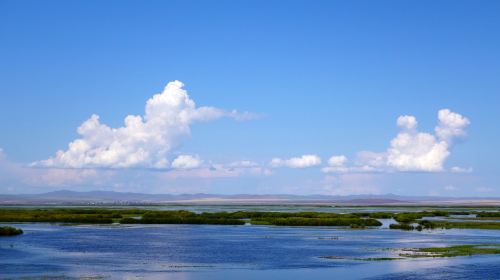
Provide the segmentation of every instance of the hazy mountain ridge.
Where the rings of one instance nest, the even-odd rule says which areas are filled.
[[[407,205],[430,204],[440,204],[447,205],[451,204],[464,205],[472,204],[491,205],[500,205],[500,198],[474,197],[447,197],[425,196],[401,196],[392,194],[374,195],[349,195],[345,196],[331,195],[298,195],[276,194],[266,195],[244,194],[227,195],[209,194],[152,194],[125,192],[103,191],[95,191],[81,192],[66,190],[56,191],[38,194],[0,194],[0,204],[6,205],[27,204],[59,204],[63,205],[88,204],[180,204],[328,204],[351,205]]]

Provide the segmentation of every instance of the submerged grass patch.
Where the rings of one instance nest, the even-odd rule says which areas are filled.
[[[401,252],[395,256],[379,257],[368,257],[364,258],[356,257],[355,258],[342,256],[322,256],[319,258],[337,260],[342,259],[360,261],[383,261],[400,260],[416,258],[434,258],[455,257],[462,256],[485,255],[500,254],[500,244],[480,244],[478,245],[461,245],[445,247],[412,248],[397,249],[395,248],[387,248],[384,250],[397,251]]]
[[[500,244],[483,244],[479,245],[462,245],[446,247],[417,248],[403,249],[404,253],[400,253],[399,256],[407,258],[439,257],[449,257],[466,256],[479,255],[496,254],[500,254]]]
[[[397,260],[401,260],[405,258],[399,257],[372,257],[370,258],[353,258],[353,260],[364,261],[382,261]]]

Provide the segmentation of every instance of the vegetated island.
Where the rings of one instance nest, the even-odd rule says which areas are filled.
[[[390,224],[391,229],[411,230],[436,229],[449,229],[453,228],[464,229],[489,229],[496,230],[500,229],[500,222],[487,222],[483,221],[485,218],[490,217],[494,218],[500,216],[500,211],[488,212],[484,211],[480,212],[460,211],[429,211],[431,212],[424,211],[420,212],[395,213],[393,217],[399,224]],[[441,217],[445,218],[451,215],[469,215],[472,214],[476,216],[473,218],[468,218],[462,222],[442,220],[430,220],[424,218],[428,217]]]
[[[480,220],[489,217],[500,217],[499,209],[492,211],[445,211],[441,210],[397,213],[389,212],[365,212],[343,213],[315,212],[280,212],[246,211],[207,213],[196,213],[184,210],[166,211],[135,208],[116,209],[102,208],[45,208],[41,209],[25,208],[0,208],[0,222],[38,222],[84,224],[110,224],[114,223],[125,224],[200,224],[223,225],[241,225],[249,223],[255,225],[294,226],[337,226],[355,228],[378,227],[383,224],[377,219],[393,219],[399,223],[390,225],[390,229],[409,230],[463,228],[486,229],[500,229],[500,222]],[[477,221],[462,221],[446,220],[453,215],[467,215],[468,219],[477,219]],[[442,217],[443,219],[429,221],[428,217]]]
[[[8,226],[4,226],[0,227],[0,236],[11,236],[23,234],[23,231],[20,229]]]

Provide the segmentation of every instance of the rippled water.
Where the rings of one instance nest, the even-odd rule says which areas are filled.
[[[385,257],[395,256],[396,252],[386,248],[397,248],[443,246],[465,244],[500,243],[500,231],[489,230],[441,230],[417,232],[408,232],[384,229],[370,229],[360,230],[308,227],[190,225],[78,226],[31,224],[15,224],[26,232],[20,236],[0,238],[0,275],[5,278],[26,276],[111,278],[196,279],[355,279],[500,279],[500,256],[480,256],[432,259],[418,259],[383,261],[359,261],[352,258]],[[321,256],[335,256],[344,259],[326,259]]]

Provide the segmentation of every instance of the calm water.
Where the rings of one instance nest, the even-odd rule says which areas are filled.
[[[358,261],[351,258],[384,257],[395,256],[396,252],[386,248],[399,248],[494,243],[500,243],[500,231],[489,230],[443,230],[416,232],[408,232],[384,229],[372,229],[358,230],[309,227],[241,226],[191,225],[78,226],[67,226],[29,223],[13,225],[23,229],[26,233],[20,236],[0,238],[0,274],[2,278],[32,277],[138,279],[338,279],[500,279],[500,256],[480,256],[433,259],[419,259],[384,261]],[[339,256],[347,259],[326,259],[321,256]]]

